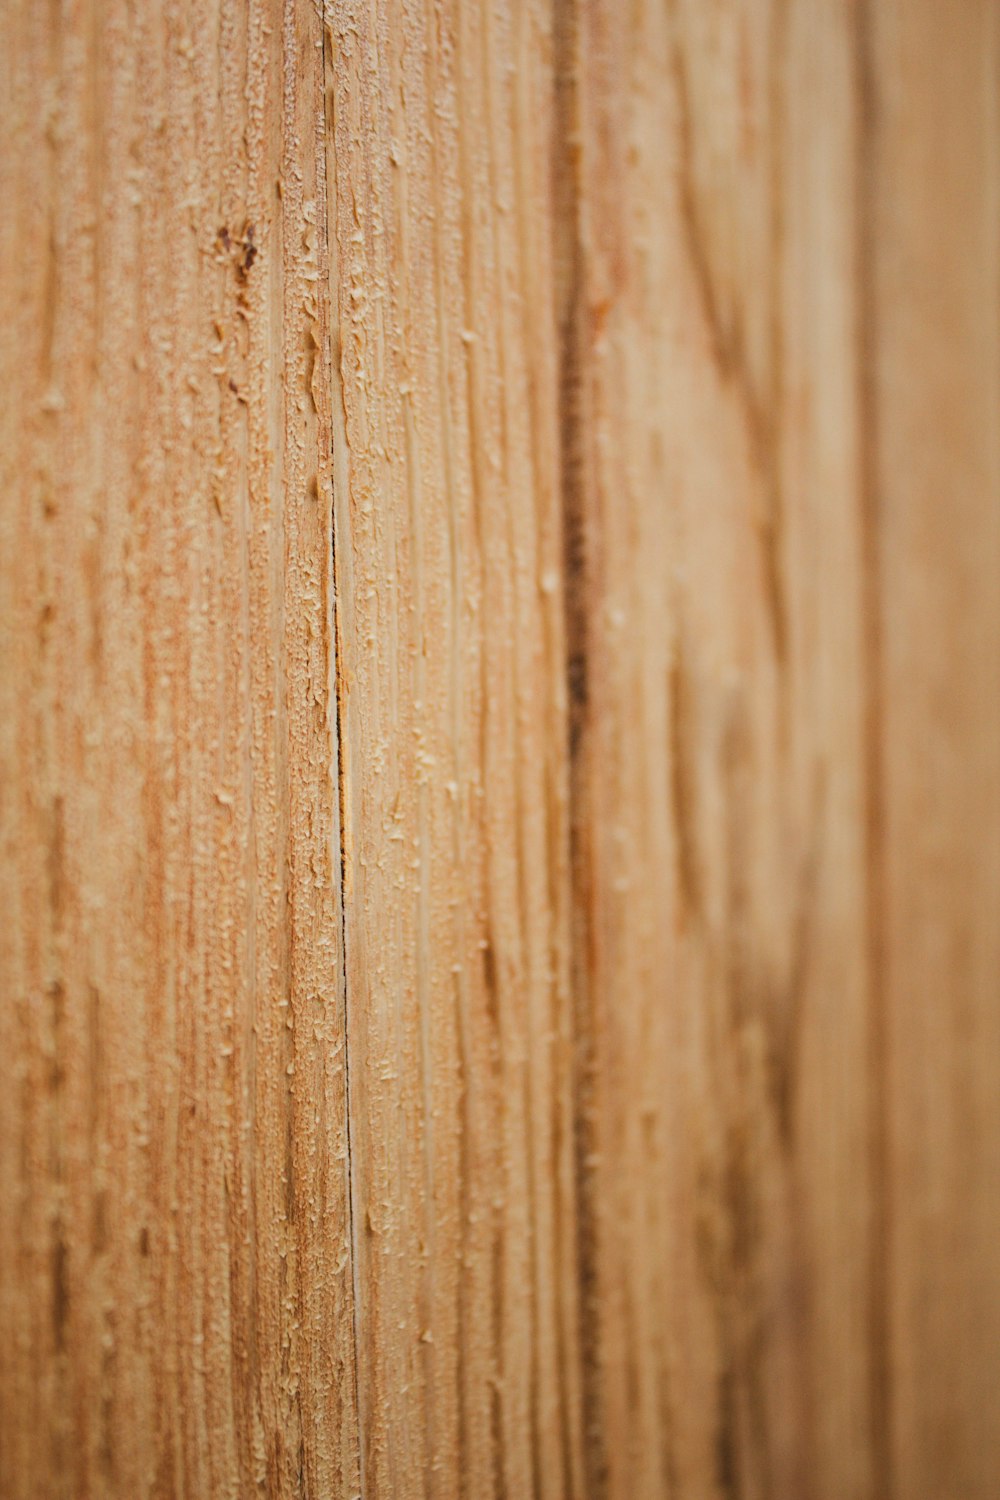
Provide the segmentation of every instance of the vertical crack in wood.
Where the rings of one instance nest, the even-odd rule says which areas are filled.
[[[553,15],[554,122],[553,177],[560,468],[562,504],[565,638],[568,724],[573,1060],[573,1117],[577,1271],[579,1282],[581,1376],[586,1494],[593,1500],[607,1493],[608,1473],[600,1383],[601,1360],[598,1285],[597,1209],[592,1164],[596,1152],[594,1016],[588,967],[591,933],[589,853],[585,832],[587,731],[589,722],[588,573],[583,419],[584,379],[582,343],[584,246],[581,233],[581,151],[579,25],[576,0],[555,0]]]
[[[365,1434],[362,1413],[360,1369],[360,1330],[361,1308],[357,1238],[358,1219],[352,1129],[351,1059],[347,962],[346,797],[346,728],[343,625],[338,603],[335,509],[336,470],[334,425],[331,421],[330,512],[331,585],[329,629],[333,639],[332,725],[333,749],[336,759],[338,826],[336,831],[339,881],[340,973],[343,1027],[347,1229],[351,1289],[354,1407],[357,1430],[358,1500],[366,1500]],[[335,281],[335,248],[330,230],[330,213],[337,210],[336,135],[332,115],[335,99],[331,52],[331,20],[324,0],[321,13],[324,140],[326,207],[322,223],[327,274],[329,361],[332,410],[336,402],[342,412],[339,370],[339,334],[335,335],[335,320],[339,320],[339,298]]]

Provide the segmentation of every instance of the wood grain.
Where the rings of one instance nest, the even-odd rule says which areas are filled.
[[[345,1064],[329,521],[331,429],[325,211],[322,31],[310,4],[86,6],[4,6],[4,142],[3,413],[3,968],[2,1045],[9,1069],[0,1107],[2,1308],[0,1488],[6,1497],[350,1494],[358,1467],[347,1178]]]
[[[540,3],[488,9],[468,5],[343,7],[331,25],[331,263],[339,320],[342,429],[335,481],[334,543],[339,615],[351,1113],[363,1478],[373,1493],[400,1495],[580,1493],[578,1327],[574,1274],[568,867],[555,324],[552,294],[550,17]]]
[[[985,1496],[995,1487],[1000,1455],[996,1394],[1000,1360],[1000,1296],[995,1249],[1000,1233],[1000,682],[1000,424],[1000,356],[998,308],[1000,16],[991,4],[961,5],[947,20],[933,4],[875,7],[871,30],[873,112],[871,276],[875,323],[871,385],[880,613],[878,678],[882,749],[879,771],[880,987],[884,1116],[886,1363],[891,1398],[888,1457],[894,1494]]]
[[[468,1500],[992,1500],[1000,1467],[1000,697],[999,21],[991,0],[325,0],[12,1],[0,10],[4,135],[0,144],[0,464],[0,1047],[0,1495],[16,1500],[288,1497]]]
[[[681,3],[626,12],[611,4],[583,7],[567,52],[567,108],[584,145],[575,174],[568,424],[575,452],[569,479],[571,634],[577,646],[573,786],[576,897],[581,931],[575,976],[586,1046],[583,1211],[587,1266],[588,1494],[873,1495],[869,1282],[872,1189],[865,799],[866,649],[857,283],[859,102],[848,9],[803,5],[700,7]]]

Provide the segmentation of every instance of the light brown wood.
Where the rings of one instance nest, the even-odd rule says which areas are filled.
[[[857,181],[860,105],[852,16],[845,6],[645,7],[630,13],[610,3],[582,8],[567,62],[569,107],[584,144],[574,181],[571,442],[577,445],[567,507],[582,561],[568,579],[578,670],[573,791],[576,888],[581,930],[576,974],[589,1106],[582,1207],[588,1261],[589,1494],[876,1495],[871,1377],[872,1191],[865,795],[867,663]]]
[[[344,870],[359,1397],[365,1494],[442,1496],[581,1493],[579,1337],[574,1255],[568,863],[556,330],[553,300],[551,13],[537,0],[491,9],[452,1],[436,7],[343,5],[332,14],[329,165],[331,273],[339,338],[334,515],[343,768]]]
[[[357,1451],[348,1183],[330,533],[331,396],[325,222],[323,34],[312,5],[133,6],[112,0],[92,7],[4,6],[4,122],[2,603],[3,949],[0,1262],[0,1489],[6,1497],[349,1494],[356,1487]]]
[[[873,8],[872,295],[874,322],[870,395],[880,615],[878,681],[882,752],[878,769],[881,1053],[884,1094],[885,1271],[890,1483],[899,1496],[986,1495],[995,1487],[1000,1461],[997,1379],[1000,1368],[1000,1069],[1000,573],[1000,287],[997,276],[1000,236],[998,99],[1000,16],[988,2],[959,6],[948,18],[933,3]]]
[[[13,1],[0,9],[4,134],[0,149],[0,357],[5,393],[0,450],[0,981],[0,1494],[13,1500],[544,1496],[551,1500],[993,1500],[1000,1463],[1000,319],[1000,23],[991,0],[432,0],[219,0],[41,6]]]

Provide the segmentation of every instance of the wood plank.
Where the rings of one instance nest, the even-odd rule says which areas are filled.
[[[90,2],[3,9],[0,271],[0,630],[0,1043],[9,1074],[0,1102],[0,1486],[3,1497],[490,1497],[987,1500],[999,1469],[1000,1285],[994,1251],[1000,1229],[1000,456],[998,14],[988,0],[497,0]]]
[[[433,7],[344,5],[331,14],[331,272],[337,308],[336,564],[342,725],[352,1162],[358,1287],[358,1351],[365,1493],[391,1495],[581,1494],[572,1226],[568,885],[555,330],[551,271],[549,7],[533,1],[486,9],[452,2]]]
[[[578,931],[574,977],[584,1050],[580,1084],[588,1494],[874,1495],[870,1323],[871,1202],[866,818],[866,603],[857,288],[860,94],[851,8],[832,4],[618,6],[580,5],[561,60],[566,133],[582,141],[571,167],[575,232],[564,253],[569,617],[574,705],[573,828]]]
[[[133,6],[109,0],[93,6],[4,7],[3,277],[2,738],[4,813],[1,1045],[10,1071],[1,1099],[0,1490],[10,1497],[311,1495],[355,1492],[357,1459],[345,1134],[344,1039],[330,556],[331,437],[325,296],[323,39],[313,6],[301,3]]]
[[[1000,314],[997,269],[1000,244],[1000,17],[991,3],[950,7],[890,2],[873,8],[870,43],[873,120],[872,197],[875,354],[871,392],[876,437],[873,479],[881,604],[879,669],[883,1055],[885,1120],[887,1375],[892,1393],[890,1443],[892,1494],[919,1499],[947,1493],[975,1500],[994,1494],[1000,1463],[1000,1292],[996,1251],[1000,1230],[1000,676]]]

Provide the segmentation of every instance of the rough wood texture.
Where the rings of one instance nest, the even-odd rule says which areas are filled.
[[[321,1495],[356,1489],[357,1449],[348,1188],[330,528],[331,394],[325,228],[323,41],[311,4],[131,5],[113,0],[90,7],[4,6],[3,483],[2,525],[3,995],[0,1023],[8,1079],[0,1097],[2,1317],[0,1348],[0,1490],[5,1497]]]
[[[0,10],[4,134],[0,148],[0,465],[0,1048],[0,1495],[16,1500],[546,1496],[545,1500],[993,1500],[1000,1463],[1000,378],[1000,21],[992,0],[327,0],[104,0],[47,6],[12,0]]]
[[[334,527],[343,762],[344,873],[359,1388],[364,1492],[392,1496],[580,1493],[578,1317],[574,1269],[567,810],[555,319],[552,292],[550,15],[537,0],[489,9],[452,0],[433,9],[402,4],[338,6],[330,24],[330,256],[339,339]]]

